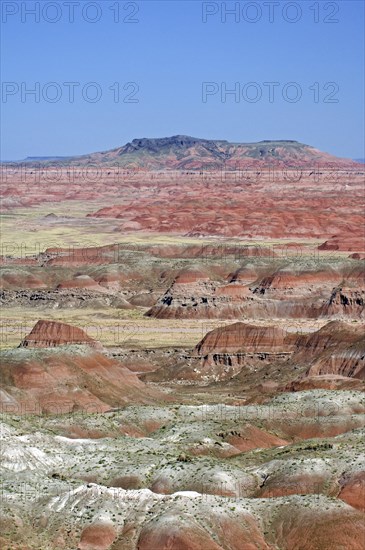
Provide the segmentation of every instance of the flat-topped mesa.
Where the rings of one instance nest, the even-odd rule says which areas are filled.
[[[87,345],[101,352],[103,348],[101,344],[87,335],[87,333],[80,328],[57,321],[39,320],[28,335],[24,338],[19,347],[24,347],[43,348],[74,344]]]
[[[199,355],[204,356],[208,354],[223,354],[252,353],[266,353],[270,354],[277,353],[289,353],[293,351],[294,338],[284,330],[278,327],[270,326],[256,326],[240,322],[215,329],[207,334],[200,343],[196,346],[195,350]]]
[[[159,138],[136,138],[124,146],[124,151],[133,151],[137,149],[143,149],[143,148],[157,152],[166,148],[176,147],[179,148],[186,148],[198,145],[213,146],[217,144],[228,146],[228,140],[215,140],[200,138],[184,135],[175,135],[175,136]]]
[[[212,167],[222,168],[223,162],[228,169],[237,170],[237,162],[250,167],[254,165],[271,167],[279,165],[286,168],[300,169],[305,168],[312,174],[314,166],[327,167],[332,170],[338,167],[359,170],[364,166],[360,163],[349,159],[336,157],[328,153],[319,150],[314,147],[294,140],[278,139],[263,140],[258,142],[232,142],[222,139],[199,138],[185,135],[175,135],[164,137],[150,138],[146,137],[136,138],[125,144],[112,149],[82,155],[67,157],[31,157],[26,159],[27,164],[30,168],[36,163],[43,163],[47,165],[80,165],[96,161],[109,166],[116,164],[127,169],[155,169],[200,170],[205,167]]]

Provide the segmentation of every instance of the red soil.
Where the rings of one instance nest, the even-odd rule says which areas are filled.
[[[203,356],[210,353],[229,353],[233,354],[239,352],[253,352],[257,353],[261,352],[272,353],[292,351],[292,343],[290,342],[286,333],[283,329],[275,327],[255,326],[239,322],[213,330],[206,335],[196,348],[197,353]]]
[[[62,414],[74,410],[84,410],[90,412],[103,412],[113,407],[117,407],[130,402],[145,403],[152,402],[159,397],[159,392],[147,389],[134,373],[122,366],[116,361],[110,359],[90,348],[90,353],[77,354],[71,351],[65,352],[61,347],[59,353],[52,353],[45,350],[37,352],[25,350],[20,357],[4,356],[2,369],[3,377],[3,392],[1,398],[1,404],[2,410],[21,414],[47,412]]]
[[[108,523],[102,522],[98,522],[100,523],[95,523],[88,526],[83,529],[78,547],[78,550],[108,550],[111,546],[117,536],[117,531],[113,525]]]
[[[5,289],[21,288],[22,289],[40,289],[47,288],[47,283],[38,276],[33,275],[30,273],[19,273],[19,271],[14,269],[14,270],[10,272],[8,271],[2,274],[1,273],[0,281],[1,287]]]
[[[177,284],[187,284],[194,283],[201,280],[209,280],[209,277],[208,273],[204,273],[203,271],[199,270],[187,269],[189,270],[184,270],[180,271],[175,279],[174,283]]]
[[[129,369],[116,360],[110,359],[98,351],[101,345],[89,337],[81,329],[61,323],[45,321],[38,321],[32,331],[23,341],[20,347],[25,349],[8,352],[2,357],[2,392],[0,398],[0,407],[5,411],[21,414],[48,412],[60,414],[74,410],[85,410],[89,412],[104,412],[112,407],[120,406],[130,402],[149,403],[164,397],[156,390],[147,389],[144,383]],[[66,347],[65,344],[83,344],[83,347]]]
[[[21,344],[21,347],[51,347],[68,344],[87,344],[94,348],[101,350],[102,348],[101,344],[87,335],[83,330],[77,327],[63,323],[55,321],[39,320],[28,335],[24,339]]]
[[[224,319],[255,318],[299,318],[338,317],[359,319],[365,317],[365,294],[364,271],[362,266],[349,270],[349,265],[308,270],[289,270],[285,268],[275,268],[274,263],[268,263],[257,268],[243,267],[228,275],[228,284],[223,282],[213,274],[208,280],[198,273],[185,281],[184,285],[177,284],[179,280],[175,281],[147,313],[148,316],[160,318],[220,318]]]
[[[303,391],[317,389],[340,390],[365,390],[364,382],[357,379],[349,378],[345,376],[333,375],[321,375],[315,376],[307,375],[303,378],[292,382],[286,386],[285,391]]]
[[[346,479],[342,480],[342,488],[338,496],[338,497],[346,502],[351,506],[365,512],[365,472],[359,472]]]
[[[346,510],[340,509],[325,509],[318,515],[318,509],[298,509],[288,502],[288,506],[283,506],[272,523],[276,534],[270,538],[278,547],[284,550],[292,550],[296,549],[307,550],[319,549],[324,550],[340,549],[363,550],[365,537],[365,526],[362,515],[350,508]]]
[[[80,276],[76,276],[72,279],[61,282],[57,287],[59,289],[70,289],[75,288],[82,289],[95,290],[99,292],[106,292],[106,289],[100,286],[95,280],[90,277],[86,275],[82,275]]]
[[[178,510],[175,515],[167,513],[159,517],[157,521],[144,526],[139,537],[138,550],[222,550],[226,548],[233,550],[258,550],[270,550],[272,547],[266,543],[254,519],[249,515],[239,518],[239,522],[229,518],[223,514],[218,514],[211,513],[210,522],[214,537],[206,530],[201,527],[198,521],[189,516],[182,517],[182,521],[177,520]]]
[[[223,437],[224,441],[237,448],[239,451],[244,452],[258,448],[269,448],[288,444],[287,441],[249,424],[236,427],[238,429],[233,431],[236,433],[229,433]]]

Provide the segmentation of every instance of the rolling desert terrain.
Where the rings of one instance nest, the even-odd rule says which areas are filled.
[[[338,158],[296,141],[264,141],[257,143],[233,143],[180,136],[155,139],[137,139],[113,150],[76,157],[1,163],[2,190],[0,276],[1,330],[0,347],[1,463],[0,549],[9,550],[363,550],[365,546],[365,397],[365,291],[364,164]]]

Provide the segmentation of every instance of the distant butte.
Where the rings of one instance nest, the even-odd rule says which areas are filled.
[[[50,164],[81,165],[94,162],[101,163],[111,166],[116,165],[133,169],[156,170],[166,169],[181,170],[200,170],[205,168],[214,169],[224,167],[228,169],[236,169],[237,165],[268,166],[306,167],[315,163],[322,165],[332,163],[340,164],[344,166],[357,166],[356,162],[348,159],[341,159],[319,150],[313,147],[294,140],[263,140],[259,142],[240,142],[236,143],[225,140],[207,139],[183,135],[176,135],[171,137],[153,138],[136,138],[124,145],[110,150],[78,156],[62,157],[29,157],[25,160],[30,164],[33,162]]]

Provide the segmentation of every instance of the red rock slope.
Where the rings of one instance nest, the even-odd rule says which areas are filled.
[[[17,414],[36,414],[41,413],[62,414],[77,410],[92,412],[103,412],[113,407],[117,407],[132,403],[151,403],[164,398],[158,391],[149,389],[134,373],[119,362],[100,353],[101,345],[77,327],[51,321],[39,321],[18,349],[1,352],[0,405],[1,411]]]
[[[28,335],[24,339],[20,345],[20,347],[41,347],[41,348],[58,346],[68,344],[86,344],[98,350],[102,350],[101,344],[87,335],[82,329],[65,323],[55,321],[39,320]]]

